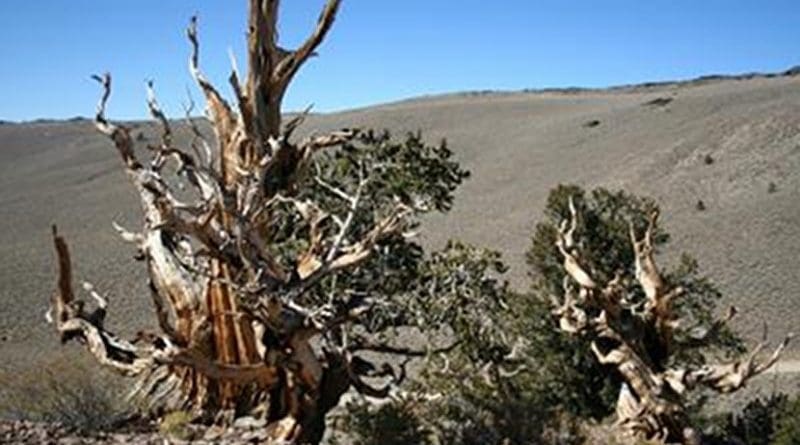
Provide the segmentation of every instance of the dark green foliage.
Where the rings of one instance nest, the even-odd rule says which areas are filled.
[[[773,445],[800,445],[800,397],[796,397],[788,402],[783,411],[778,417],[776,421],[776,430],[773,436]]]
[[[739,413],[728,413],[706,422],[711,424],[706,427],[709,443],[718,444],[775,445],[800,445],[800,397],[791,398],[784,394],[780,393],[750,401]]]
[[[498,368],[486,368],[485,372],[481,372],[481,366],[467,366],[468,372],[463,372],[453,378],[445,375],[438,378],[429,375],[427,380],[445,396],[428,404],[429,413],[427,418],[441,443],[469,445],[506,443],[511,444],[537,443],[551,415],[550,406],[542,387],[537,384],[536,376],[528,370],[520,372],[512,377],[503,377],[497,372]],[[463,362],[456,357],[451,367],[464,366]]]
[[[651,100],[644,103],[643,106],[658,107],[663,107],[667,105],[673,101],[673,98],[669,97],[658,97],[656,98]]]
[[[348,433],[353,434],[355,443],[428,443],[428,439],[444,444],[490,444],[509,439],[515,444],[535,442],[541,430],[539,419],[545,418],[538,395],[530,394],[531,386],[519,379],[529,378],[531,374],[522,372],[511,378],[500,378],[500,372],[522,365],[526,359],[509,358],[516,336],[512,315],[508,310],[508,300],[515,298],[502,277],[506,269],[498,253],[473,247],[457,242],[450,242],[444,249],[432,253],[419,262],[403,294],[391,299],[385,311],[379,311],[373,317],[386,317],[381,320],[372,319],[375,324],[390,324],[395,328],[402,326],[427,336],[418,340],[431,352],[423,356],[421,374],[408,388],[412,394],[436,394],[432,399],[411,400],[397,399],[378,409],[352,405],[345,422]],[[386,329],[381,336],[388,343],[399,343],[397,337],[404,331],[407,343],[409,331]],[[357,342],[365,340],[354,331],[351,342]],[[448,345],[446,353],[434,353],[435,348]],[[389,440],[393,438],[401,438],[407,442]]]
[[[727,434],[752,445],[770,445],[770,439],[775,433],[778,420],[786,408],[788,399],[786,395],[781,394],[762,399],[757,399],[747,404],[740,414],[734,415],[729,415],[728,421]]]
[[[359,202],[348,231],[348,239],[361,239],[382,219],[388,216],[399,202],[415,209],[417,214],[432,212],[446,212],[452,207],[454,190],[470,174],[454,161],[445,141],[435,146],[426,145],[419,134],[410,133],[400,142],[393,141],[388,132],[378,133],[367,131],[359,134],[358,139],[338,150],[320,153],[314,160],[314,174],[305,174],[297,185],[298,194],[295,198],[301,201],[308,199],[332,214],[346,215],[350,204],[330,191],[335,188],[351,196],[360,196]],[[422,248],[412,239],[400,235],[381,240],[368,260],[359,267],[327,278],[311,291],[305,293],[302,303],[312,307],[328,300],[329,295],[337,289],[385,297],[404,293],[408,285],[414,281],[423,253]],[[307,249],[309,224],[300,217],[287,202],[281,215],[272,215],[273,220],[281,225],[272,234],[272,247],[285,259],[299,257],[302,250]],[[331,237],[340,228],[329,218],[322,223],[321,231]],[[380,330],[385,323],[372,319],[370,330]],[[417,228],[419,222],[413,221],[405,228],[410,232]],[[324,185],[315,178],[324,178]]]
[[[411,387],[413,393],[438,395],[416,405],[415,414],[427,431],[441,443],[455,444],[534,443],[538,441],[549,414],[549,401],[545,399],[543,389],[536,384],[535,363],[527,352],[528,334],[520,330],[517,315],[510,310],[509,302],[518,298],[508,287],[502,276],[506,269],[498,253],[476,248],[452,241],[444,250],[434,253],[420,264],[413,290],[393,313],[414,317],[416,329],[423,332],[438,331],[450,338],[443,343],[458,345],[446,354],[430,354],[424,358],[421,374]],[[428,337],[429,347],[435,348],[436,339]]]
[[[310,307],[318,306],[332,299],[369,299],[371,310],[356,321],[328,334],[334,343],[347,342],[348,351],[359,354],[402,350],[423,360],[423,376],[414,386],[421,391],[448,395],[443,400],[429,403],[383,405],[380,409],[355,407],[345,421],[356,443],[422,443],[421,427],[440,438],[472,437],[472,433],[455,433],[463,427],[477,431],[487,422],[453,423],[453,418],[493,417],[494,431],[519,422],[519,412],[498,394],[518,396],[512,387],[499,388],[485,384],[482,369],[493,374],[487,378],[496,381],[498,364],[519,365],[506,360],[516,336],[507,324],[511,319],[507,302],[512,294],[502,276],[506,269],[498,253],[453,241],[439,251],[427,253],[411,238],[398,235],[380,241],[369,258],[356,268],[325,278],[302,296],[301,303]],[[348,203],[330,192],[333,187],[349,195],[361,197],[349,231],[351,239],[360,239],[401,202],[422,214],[431,211],[446,212],[452,207],[454,190],[469,174],[456,163],[445,143],[435,146],[424,145],[419,134],[408,134],[403,142],[392,142],[387,133],[364,132],[356,142],[321,157],[314,166],[315,174],[304,177],[296,199],[313,198],[320,207],[340,215],[346,215]],[[286,204],[285,215],[275,219],[287,221],[272,237],[283,258],[296,258],[307,246],[309,225]],[[436,349],[446,349],[449,367],[443,369],[442,355]],[[330,220],[321,230],[334,232],[338,227]],[[405,227],[410,232],[418,227],[418,220]],[[465,408],[461,411],[455,406],[466,407],[473,402],[478,405],[476,409]],[[321,184],[314,176],[326,179]],[[458,443],[443,439],[442,443]]]
[[[601,419],[611,414],[619,389],[617,375],[611,375],[597,364],[589,349],[589,341],[585,339],[569,337],[558,332],[551,315],[549,304],[544,303],[537,294],[526,294],[521,297],[519,308],[522,322],[529,330],[531,341],[531,361],[535,362],[537,367],[535,376],[531,377],[544,396],[544,404],[552,409],[560,408],[569,415],[587,418]]]
[[[767,193],[773,193],[777,192],[778,188],[775,182],[769,182],[767,191],[769,192]]]
[[[615,401],[620,382],[617,375],[598,365],[585,340],[561,334],[549,312],[548,302],[551,296],[561,296],[564,273],[562,259],[555,246],[558,225],[568,216],[568,200],[572,196],[580,217],[576,234],[586,266],[597,282],[605,283],[620,271],[624,282],[634,283],[634,260],[629,233],[629,221],[640,234],[645,228],[648,215],[658,208],[654,201],[623,192],[612,192],[601,188],[587,193],[575,185],[560,185],[550,193],[545,210],[545,220],[536,225],[527,259],[533,283],[532,293],[524,298],[520,310],[524,311],[523,322],[530,324],[530,332],[534,333],[533,344],[542,367],[538,374],[548,379],[554,397],[571,414],[600,418],[608,415]],[[704,362],[704,352],[734,353],[742,349],[739,341],[727,327],[701,338],[710,330],[716,306],[721,296],[712,282],[700,274],[697,263],[689,255],[683,255],[677,265],[671,268],[662,267],[662,275],[670,286],[682,285],[688,292],[676,302],[676,314],[685,321],[675,335],[675,352],[672,356],[659,358],[658,362],[667,365]],[[654,244],[658,252],[669,242],[669,235],[659,227],[654,234]],[[639,287],[632,284],[628,291],[636,298],[644,297]]]
[[[621,382],[615,374],[597,363],[588,346],[588,340],[561,334],[550,311],[550,295],[561,295],[564,272],[555,244],[557,226],[568,213],[568,198],[572,195],[581,218],[576,236],[598,282],[609,280],[619,270],[632,284],[634,259],[629,237],[629,220],[643,232],[648,214],[657,208],[654,201],[625,193],[599,189],[588,193],[575,186],[558,186],[549,196],[544,219],[536,227],[528,257],[533,285],[530,292],[514,293],[501,278],[506,269],[498,253],[452,242],[441,251],[424,256],[420,250],[409,251],[404,241],[394,248],[403,255],[381,258],[382,273],[363,283],[372,292],[383,292],[386,296],[363,329],[381,331],[380,339],[396,340],[399,326],[426,333],[429,351],[448,342],[427,333],[440,332],[458,344],[445,354],[427,354],[420,374],[409,389],[416,394],[436,394],[434,398],[411,405],[396,405],[377,418],[358,420],[360,434],[385,429],[423,430],[442,444],[483,444],[578,443],[580,436],[575,426],[578,418],[604,418],[611,414]],[[697,263],[685,254],[672,268],[662,268],[662,275],[672,285],[682,285],[688,292],[676,305],[678,314],[685,319],[684,328],[676,333],[676,353],[663,359],[663,364],[703,363],[705,353],[731,353],[740,349],[739,341],[726,328],[703,338],[710,326],[720,294],[711,282],[699,274]],[[666,232],[658,229],[653,240],[660,249],[670,240]],[[634,283],[629,290],[636,299],[645,297]],[[353,332],[353,341],[360,341],[357,329]]]
[[[453,192],[470,174],[454,161],[445,141],[437,145],[426,145],[419,133],[409,133],[399,141],[393,140],[388,132],[362,131],[356,138],[339,149],[317,153],[309,172],[299,175],[293,198],[296,202],[314,202],[318,208],[338,217],[322,219],[317,229],[324,239],[335,239],[343,223],[350,217],[346,240],[352,242],[366,238],[374,228],[397,210],[399,204],[404,205],[410,214],[418,216],[430,212],[447,212],[453,205]],[[411,300],[419,291],[426,266],[424,251],[414,238],[399,233],[379,240],[367,259],[354,268],[328,275],[296,298],[299,303],[307,307],[318,307],[332,302],[337,306],[347,301],[357,304],[365,298],[375,302],[371,311],[351,327],[357,335],[368,334],[392,335],[392,330],[403,327],[420,325]],[[287,200],[267,216],[273,223],[269,236],[271,252],[289,269],[295,269],[297,265],[288,263],[302,257],[312,241],[310,220],[304,218],[295,210],[293,201]],[[411,218],[404,228],[409,235],[418,228],[418,219]],[[358,199],[353,209],[352,202],[342,198],[343,194]]]
[[[408,401],[397,400],[378,406],[372,406],[367,403],[352,402],[346,406],[347,414],[339,426],[341,430],[346,432],[348,436],[346,442],[355,445],[421,445],[430,443],[429,435],[423,428],[414,403]]]

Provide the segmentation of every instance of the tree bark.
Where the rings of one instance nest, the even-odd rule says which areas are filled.
[[[326,190],[347,204],[347,215],[336,216],[322,210],[313,201],[296,199],[296,179],[306,171],[312,155],[318,150],[349,143],[359,132],[344,130],[294,143],[289,139],[304,115],[282,125],[281,99],[298,69],[311,57],[332,26],[341,1],[328,0],[310,37],[296,50],[285,50],[277,45],[278,0],[253,0],[249,1],[248,72],[243,85],[235,66],[229,79],[237,101],[233,108],[201,72],[196,18],[186,32],[191,45],[190,70],[205,99],[207,115],[215,135],[214,141],[208,140],[189,117],[187,121],[194,135],[191,151],[175,147],[170,123],[158,105],[152,83],[148,83],[148,108],[161,127],[161,141],[147,147],[152,156],[146,161],[139,161],[128,127],[110,122],[104,114],[111,91],[111,75],[94,76],[103,88],[95,119],[96,128],[111,139],[138,194],[144,214],[144,228],[137,234],[114,224],[123,239],[133,244],[147,265],[151,295],[161,332],[141,332],[129,342],[108,331],[103,324],[108,302],[89,285],[85,286],[98,305],[91,313],[73,293],[70,256],[66,241],[52,229],[59,268],[58,289],[52,300],[49,316],[64,341],[78,340],[102,363],[126,375],[141,377],[134,390],[156,411],[186,409],[205,419],[223,422],[240,415],[259,412],[266,417],[270,440],[285,443],[318,443],[324,432],[326,414],[352,385],[374,394],[381,393],[361,380],[372,373],[354,368],[350,351],[334,348],[312,349],[313,339],[361,315],[370,302],[357,300],[331,303],[310,311],[296,300],[328,275],[362,264],[382,239],[402,233],[406,219],[417,210],[401,202],[356,239],[350,231],[366,179],[362,177],[354,196],[328,184]],[[293,261],[279,261],[270,250],[278,205],[288,205],[309,227],[307,250]],[[177,165],[178,179],[193,190],[199,199],[189,203],[178,200],[164,176],[168,162]],[[320,227],[332,220],[339,228],[333,233]]]
[[[616,422],[625,436],[665,443],[697,444],[700,436],[690,425],[685,406],[685,394],[700,385],[720,392],[731,392],[743,387],[748,380],[764,372],[776,362],[792,336],[788,335],[767,360],[757,361],[758,355],[765,345],[761,343],[747,356],[727,364],[702,366],[697,368],[670,368],[666,359],[672,354],[674,328],[681,322],[673,306],[674,300],[685,293],[680,287],[672,287],[663,279],[656,264],[653,237],[659,213],[651,213],[644,236],[640,240],[631,224],[630,238],[635,260],[634,264],[635,278],[645,297],[643,304],[635,304],[627,296],[628,288],[619,275],[601,287],[587,270],[579,245],[574,239],[578,218],[576,207],[570,197],[570,217],[560,225],[556,244],[563,258],[563,267],[566,272],[563,301],[553,300],[553,313],[559,320],[559,329],[571,335],[583,335],[592,339],[591,348],[599,363],[614,367],[623,380],[617,401]],[[727,322],[736,312],[732,309],[725,318],[714,324],[717,328]]]

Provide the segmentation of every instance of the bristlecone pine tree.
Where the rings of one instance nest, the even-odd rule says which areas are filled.
[[[687,395],[691,390],[701,387],[724,393],[733,392],[743,387],[749,379],[767,370],[776,362],[792,335],[788,335],[767,360],[759,361],[757,357],[766,344],[761,343],[741,359],[725,364],[677,365],[673,356],[685,350],[691,342],[702,344],[720,332],[736,312],[734,308],[694,338],[681,338],[698,320],[684,319],[678,309],[678,299],[690,297],[684,294],[690,291],[662,276],[655,261],[655,239],[658,211],[655,207],[649,215],[642,235],[637,221],[630,221],[629,236],[633,254],[633,264],[617,264],[617,275],[603,283],[598,280],[600,265],[596,271],[592,259],[603,261],[602,252],[586,252],[580,237],[584,230],[575,201],[569,197],[569,215],[558,227],[555,244],[561,255],[564,273],[563,290],[560,298],[553,298],[553,310],[561,331],[588,339],[593,354],[601,364],[615,367],[622,381],[616,406],[616,422],[624,436],[664,443],[699,444],[699,433],[690,426],[687,410]]]
[[[249,1],[248,72],[243,82],[234,66],[229,81],[236,98],[232,107],[200,71],[196,19],[188,27],[191,73],[203,93],[214,138],[207,138],[192,118],[186,122],[193,135],[189,148],[179,148],[170,123],[155,99],[152,84],[148,85],[148,107],[161,129],[161,140],[138,151],[129,127],[109,121],[104,113],[111,90],[111,75],[95,76],[103,88],[95,119],[96,128],[111,139],[140,198],[144,219],[142,230],[134,233],[114,224],[123,239],[133,244],[148,271],[150,293],[161,332],[141,332],[130,342],[104,328],[108,300],[87,283],[83,285],[97,303],[93,311],[74,295],[68,245],[53,227],[59,269],[58,284],[48,315],[64,342],[75,338],[102,364],[138,379],[135,389],[155,411],[183,409],[209,421],[230,421],[231,417],[257,412],[267,420],[268,439],[285,443],[316,443],[323,437],[326,414],[349,388],[374,397],[388,396],[391,386],[404,378],[404,364],[373,363],[377,354],[424,356],[454,348],[457,343],[415,350],[394,335],[399,327],[446,326],[453,323],[483,329],[480,323],[465,322],[465,310],[483,319],[493,303],[480,297],[482,288],[495,285],[481,274],[483,252],[455,244],[429,256],[411,238],[423,212],[450,210],[455,188],[469,174],[452,161],[447,145],[427,146],[416,133],[395,144],[387,134],[350,130],[310,136],[298,143],[291,138],[306,113],[282,123],[281,100],[295,73],[312,56],[332,25],[341,1],[327,0],[312,35],[293,52],[277,46],[278,0]],[[464,303],[469,295],[478,303]]]

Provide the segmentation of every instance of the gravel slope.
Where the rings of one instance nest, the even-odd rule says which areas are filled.
[[[512,269],[509,276],[515,286],[527,286],[523,257],[534,221],[539,217],[548,190],[561,181],[625,189],[657,198],[663,207],[664,223],[675,239],[664,260],[668,261],[684,250],[691,251],[742,313],[736,325],[749,338],[760,338],[762,323],[768,323],[770,337],[776,339],[788,330],[800,329],[800,77],[776,77],[681,83],[596,91],[456,95],[426,98],[333,114],[311,116],[304,127],[311,131],[350,126],[388,128],[396,131],[421,130],[432,142],[446,136],[458,157],[474,174],[459,192],[455,209],[449,215],[430,218],[425,227],[425,242],[436,247],[452,236],[504,251]],[[0,371],[28,366],[59,347],[56,337],[45,327],[43,315],[55,278],[48,226],[55,221],[71,243],[77,279],[87,279],[111,293],[112,307],[109,324],[126,333],[145,325],[154,326],[141,266],[132,260],[133,251],[118,240],[109,223],[113,219],[132,229],[139,224],[138,206],[111,145],[86,120],[67,123],[0,124],[0,306]],[[795,342],[789,355],[797,358],[800,342]],[[702,200],[707,210],[697,211],[697,200]]]

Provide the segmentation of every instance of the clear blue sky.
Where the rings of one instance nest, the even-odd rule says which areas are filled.
[[[301,71],[286,98],[285,108],[292,110],[314,103],[316,112],[357,107],[420,95],[467,90],[533,88],[575,86],[597,87],[628,83],[692,77],[705,74],[781,70],[800,63],[800,0],[629,0],[625,1],[511,0],[344,0],[338,20],[319,54]],[[187,70],[188,45],[183,29],[193,13],[200,15],[201,63],[208,76],[227,92],[228,48],[234,48],[243,71],[246,1],[178,1],[1,0],[0,13],[0,119],[64,118],[92,114],[99,90],[88,75],[109,70],[116,80],[108,114],[118,118],[140,118],[146,116],[144,80],[153,78],[164,109],[173,116],[180,116],[188,85],[199,98]],[[290,47],[300,42],[313,25],[324,0],[284,0],[281,21],[281,40]]]

